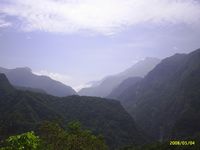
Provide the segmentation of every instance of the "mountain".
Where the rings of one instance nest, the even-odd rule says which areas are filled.
[[[0,95],[3,95],[11,93],[15,90],[14,89],[11,84],[10,84],[8,80],[4,74],[0,74],[0,84],[1,82],[0,87]]]
[[[200,135],[200,49],[188,54],[176,54],[163,60],[143,79],[137,83],[133,85],[124,91],[120,96],[121,101],[124,106],[133,117],[138,125],[147,133],[155,139],[159,140],[174,139],[180,139],[182,140],[187,138],[191,139]]]
[[[126,145],[135,144],[140,144],[144,142],[143,135],[139,131],[135,125],[135,123],[131,116],[127,113],[118,101],[103,99],[104,98],[91,97],[69,96],[60,98],[40,93],[36,93],[28,91],[24,91],[16,90],[12,87],[4,75],[0,74],[0,83],[1,89],[8,89],[12,88],[13,92],[0,91],[2,93],[8,93],[6,94],[0,94],[0,140],[6,138],[7,136],[21,133],[33,130],[37,131],[39,124],[43,121],[48,120],[50,121],[59,120],[64,127],[68,122],[75,120],[79,120],[85,128],[92,130],[96,134],[102,134],[105,138],[106,142],[110,147],[111,150],[117,149]]]
[[[14,86],[15,89],[25,91],[29,91],[39,93],[43,93],[47,94],[44,90],[40,89],[33,88],[27,87]]]
[[[131,77],[129,78],[128,78],[123,81],[122,82],[122,83],[113,90],[107,97],[107,98],[114,99],[121,101],[122,100],[121,95],[123,98],[124,94],[123,96],[124,91],[125,91],[130,87],[137,83],[138,82],[142,80],[142,78],[140,77]]]
[[[80,95],[90,96],[105,97],[109,95],[122,81],[130,77],[134,77],[136,76],[143,77],[151,70],[160,62],[160,60],[156,58],[147,58],[141,61],[140,61],[134,65],[130,68],[116,75],[106,77],[95,86],[90,87],[81,89],[78,93]]]
[[[52,95],[62,97],[62,96],[75,95],[76,93],[71,87],[67,86],[60,82],[54,80],[46,76],[39,76],[32,73],[31,69],[26,67],[24,68],[8,69],[0,67],[0,73],[4,73],[7,77],[10,82],[13,86],[19,87],[23,90],[40,91],[38,92],[44,91],[49,94]],[[35,90],[36,89],[38,90]]]

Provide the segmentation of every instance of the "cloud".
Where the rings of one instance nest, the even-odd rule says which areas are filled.
[[[70,83],[72,78],[69,76],[57,73],[50,72],[46,70],[42,70],[38,72],[32,72],[37,75],[42,75],[47,76],[53,79],[61,82],[67,85],[69,85],[69,81]]]
[[[72,77],[65,74],[56,73],[54,72],[50,72],[46,70],[42,70],[38,71],[34,71],[33,73],[37,75],[42,75],[47,76],[66,85],[71,86],[74,90],[78,91],[83,88],[85,87],[89,87],[92,85],[88,84],[82,84],[82,81],[78,81],[77,79],[72,78]]]
[[[12,25],[11,23],[6,21],[2,18],[0,16],[0,28],[3,28],[8,27]]]
[[[112,34],[118,32],[127,28],[128,27],[143,23],[163,24],[168,23],[175,24],[182,23],[192,25],[200,22],[200,5],[198,1],[194,0],[41,0],[8,0],[8,3],[3,3],[0,7],[0,12],[4,13],[8,16],[14,16],[18,18],[21,22],[20,29],[24,31],[36,31],[38,30],[47,32],[62,33],[73,33],[86,31],[90,31],[105,34]]]
[[[81,84],[79,85],[74,87],[74,88],[77,92],[84,88],[88,88],[92,86],[88,84]]]

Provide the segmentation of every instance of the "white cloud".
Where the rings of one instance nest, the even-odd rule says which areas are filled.
[[[37,75],[42,75],[47,76],[53,79],[61,82],[67,85],[69,85],[69,81],[70,83],[72,78],[69,76],[57,73],[50,72],[46,70],[42,70],[38,72],[32,72]]]
[[[92,86],[88,84],[81,84],[79,85],[74,87],[75,90],[78,91],[79,91],[84,88],[88,88]]]
[[[71,33],[83,31],[92,31],[105,34],[111,34],[122,30],[127,27],[135,25],[141,23],[154,23],[158,24],[169,23],[175,24],[180,23],[191,24],[195,24],[200,22],[200,5],[198,1],[192,0],[41,0],[17,0],[13,1],[11,0],[7,0],[10,2],[1,6],[0,7],[0,12],[2,12],[9,16],[15,16],[22,21],[21,29],[25,31],[30,31],[39,30],[47,32],[66,33]]]
[[[72,78],[72,77],[65,74],[56,73],[54,72],[50,72],[46,70],[42,70],[38,71],[34,71],[33,73],[37,75],[42,75],[47,76],[66,85],[71,86],[74,90],[79,91],[80,89],[92,86],[92,84],[86,83],[88,84],[83,84],[83,81],[79,81],[76,79]]]
[[[4,20],[5,19],[0,18],[0,28],[3,28],[8,27],[12,25],[11,23]]]

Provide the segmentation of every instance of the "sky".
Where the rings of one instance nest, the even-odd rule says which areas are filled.
[[[200,0],[41,0],[0,0],[0,66],[8,68],[23,67],[27,66],[36,74],[43,75],[47,75],[66,84],[71,86],[77,90],[84,86],[89,81],[99,80],[105,76],[118,73],[131,66],[138,61],[148,57],[164,58],[172,55],[176,53],[188,53],[200,47]]]

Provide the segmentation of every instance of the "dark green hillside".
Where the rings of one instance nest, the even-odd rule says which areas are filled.
[[[69,97],[63,98],[60,102],[56,101],[52,104],[56,110],[59,110],[61,114],[66,114],[63,116],[65,120],[70,121],[79,119],[77,120],[81,121],[84,126],[89,128],[90,129],[95,133],[102,133],[105,137],[109,145],[110,144],[115,143],[115,145],[124,145],[124,143],[142,143],[145,141],[141,140],[140,142],[141,138],[137,139],[140,135],[134,124],[135,124],[131,116],[126,113],[124,109],[120,104],[119,102],[113,100],[109,100],[95,97],[85,97],[75,96],[71,96]]]
[[[0,128],[0,132],[1,138],[5,138],[10,135],[17,134],[28,131],[33,130],[37,130],[37,126],[44,120],[60,120],[64,126],[69,122],[74,120],[78,120],[82,123],[85,128],[91,129],[94,133],[98,134],[102,134],[105,138],[106,142],[110,147],[112,149],[132,144],[138,144],[145,141],[144,140],[137,129],[133,120],[130,116],[117,101],[104,99],[95,97],[87,97],[73,96],[62,98],[54,97],[49,95],[30,92],[19,91],[13,89],[12,93],[5,95],[0,95]],[[1,81],[0,85],[7,87],[9,84],[5,77],[4,75],[1,75]]]
[[[15,89],[23,91],[29,91],[39,93],[47,94],[44,90],[35,88],[25,87],[18,86],[14,86]]]
[[[171,57],[165,59],[152,70],[143,80],[126,90],[123,94],[123,104],[125,107],[135,119],[137,124],[145,130],[149,134],[156,139],[161,139],[178,138],[183,139],[189,137],[193,137],[197,136],[200,132],[200,49],[199,49],[189,54],[177,54]]]
[[[2,95],[9,94],[9,93],[14,91],[14,89],[11,84],[10,84],[8,80],[4,74],[0,74],[0,97]]]

